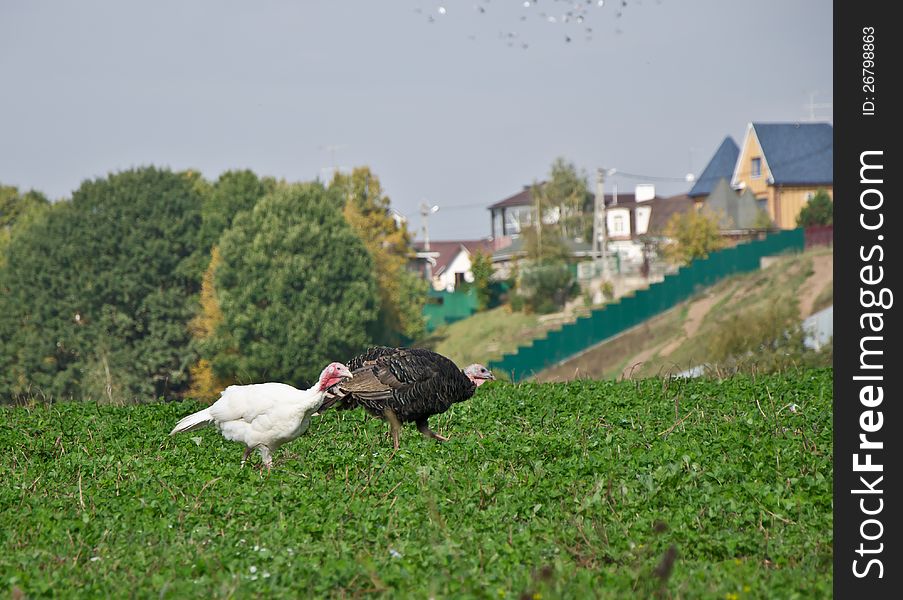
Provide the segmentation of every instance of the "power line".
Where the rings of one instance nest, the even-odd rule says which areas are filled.
[[[704,178],[688,180],[686,176],[681,177],[641,174],[623,171],[618,169],[609,170],[608,175],[612,177],[622,177],[630,179],[654,182],[692,183],[709,180],[714,178]],[[768,163],[769,169],[783,168],[827,152],[833,149],[833,141],[811,152],[797,156],[779,163]],[[479,208],[489,208],[490,204],[482,203],[473,203],[453,206],[442,205],[443,212],[461,210],[469,210]],[[738,170],[738,175],[748,175],[748,169]]]

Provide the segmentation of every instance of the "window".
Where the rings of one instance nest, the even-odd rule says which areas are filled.
[[[751,159],[751,176],[753,179],[760,178],[762,174],[761,169],[761,157],[756,157]]]
[[[521,221],[519,212],[515,209],[509,209],[505,211],[503,230],[505,235],[515,235],[520,233],[521,229]]]
[[[624,220],[623,215],[615,215],[613,218],[613,233],[617,235],[624,235]]]
[[[756,201],[758,209],[762,210],[766,210],[767,208],[767,197],[763,196],[761,197],[756,197]]]
[[[464,284],[466,280],[465,273],[461,272],[454,273],[455,279],[455,288],[457,289]]]

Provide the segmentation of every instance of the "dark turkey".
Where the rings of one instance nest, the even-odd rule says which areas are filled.
[[[373,416],[386,419],[390,424],[394,447],[399,448],[398,438],[402,422],[413,422],[424,436],[444,442],[448,439],[430,430],[427,418],[447,411],[453,404],[470,399],[479,385],[495,378],[487,368],[478,364],[473,364],[461,370],[453,361],[433,351],[417,348],[394,348],[381,346],[372,348],[349,361],[348,365],[353,374],[352,378],[332,387],[333,398],[327,400],[323,409],[334,404],[340,409],[351,409],[361,406]]]

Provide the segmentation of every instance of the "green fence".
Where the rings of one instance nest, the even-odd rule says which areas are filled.
[[[772,233],[763,239],[745,243],[713,253],[706,260],[695,260],[663,280],[618,301],[595,310],[527,345],[519,347],[514,353],[504,355],[500,360],[491,362],[489,367],[507,373],[513,381],[520,381],[577,354],[607,339],[615,336],[689,298],[699,289],[710,286],[729,275],[757,270],[762,257],[789,251],[803,251],[805,242],[803,228]]]
[[[441,326],[469,317],[477,310],[477,299],[475,290],[472,288],[465,292],[429,291],[427,303],[423,306],[423,314],[426,319],[426,329],[429,333]]]

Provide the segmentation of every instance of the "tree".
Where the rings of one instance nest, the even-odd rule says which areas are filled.
[[[22,226],[51,204],[42,193],[32,190],[22,194],[17,187],[0,185],[0,266],[4,263],[5,250],[13,234],[13,229],[18,226]]]
[[[545,217],[551,214],[555,206],[549,203],[549,198],[542,190],[542,185],[533,185],[531,189],[531,195],[534,200],[531,226],[524,228],[521,233],[524,240],[524,245],[527,260],[545,262],[566,261],[570,258],[571,253],[565,241],[561,224]]]
[[[486,310],[489,306],[492,294],[491,287],[491,279],[494,272],[490,256],[482,252],[478,251],[472,256],[471,265],[471,271],[474,278],[473,285],[476,291],[479,311]]]
[[[194,361],[187,324],[193,313],[201,274],[191,268],[190,258],[197,250],[201,199],[190,176],[147,166],[84,182],[70,200],[56,203],[10,241],[7,264],[0,272],[0,306],[2,337],[9,339],[7,361],[0,374],[0,396],[16,398],[37,392],[56,398],[104,400],[116,402],[150,400],[184,390],[188,382],[187,366]]]
[[[203,355],[203,350],[205,345],[223,321],[223,316],[216,293],[214,281],[216,270],[221,263],[221,259],[218,247],[214,246],[211,251],[211,257],[207,268],[203,276],[200,295],[200,312],[189,322],[189,329],[200,350],[199,354]],[[215,375],[210,360],[201,356],[198,360],[190,369],[190,386],[186,394],[193,398],[210,401],[216,399],[218,395],[225,387],[234,382],[230,379],[220,378]]]
[[[673,263],[685,265],[698,258],[707,258],[710,253],[723,247],[725,243],[718,230],[719,216],[707,210],[691,210],[673,215],[667,223],[664,231],[665,236],[671,240],[664,247],[664,253],[667,259]]]
[[[586,175],[578,171],[573,163],[566,161],[563,157],[559,157],[553,162],[550,173],[549,180],[541,186],[534,186],[534,193],[541,196],[541,204],[547,209],[558,210],[558,223],[561,236],[566,239],[574,239],[584,237],[592,225],[592,212],[586,210],[588,205],[592,206],[592,198],[587,186]]]
[[[833,224],[833,203],[831,198],[825,189],[819,189],[815,194],[802,209],[797,218],[797,225],[801,227],[821,226]]]
[[[211,363],[215,377],[244,383],[271,380],[307,387],[330,361],[348,359],[371,343],[369,333],[377,316],[377,293],[373,275],[373,263],[363,244],[348,225],[341,212],[343,201],[336,189],[325,190],[320,183],[283,185],[259,200],[253,210],[239,213],[219,241],[220,261],[212,278],[223,317],[205,345],[204,356]]]
[[[249,170],[223,172],[214,184],[210,185],[205,191],[202,206],[202,226],[201,233],[203,241],[208,248],[216,244],[221,234],[230,227],[234,217],[242,211],[251,210],[261,197],[275,188],[276,184],[272,179],[259,179],[255,173]]]
[[[344,200],[343,213],[352,229],[363,243],[372,257],[379,298],[379,315],[372,333],[375,340],[385,345],[398,345],[404,338],[417,340],[424,332],[425,326],[422,311],[429,285],[406,267],[414,252],[410,235],[404,223],[399,223],[392,217],[390,200],[383,192],[379,180],[368,167],[357,167],[349,174],[336,173],[330,185],[330,190],[336,190]]]
[[[211,362],[201,355],[208,340],[222,319],[213,279],[215,271],[221,260],[217,244],[221,235],[230,227],[235,217],[242,212],[252,210],[260,198],[276,188],[277,183],[271,178],[260,179],[251,170],[224,171],[213,185],[199,177],[196,181],[196,186],[203,196],[202,208],[201,247],[195,259],[200,269],[204,269],[198,312],[191,321],[190,328],[195,346],[199,352],[199,359],[190,368],[191,383],[186,395],[203,400],[215,400],[222,389],[234,381],[227,378],[221,378],[214,375]]]
[[[575,282],[567,265],[572,254],[564,238],[564,227],[560,218],[556,223],[553,219],[543,218],[553,212],[556,207],[560,209],[559,216],[565,211],[561,206],[551,204],[550,195],[542,190],[545,186],[533,185],[532,196],[534,200],[533,225],[522,231],[526,253],[526,264],[517,283],[518,293],[523,299],[523,306],[534,312],[545,313],[552,312],[563,307],[565,301],[575,293]],[[513,308],[521,302],[512,302]]]

